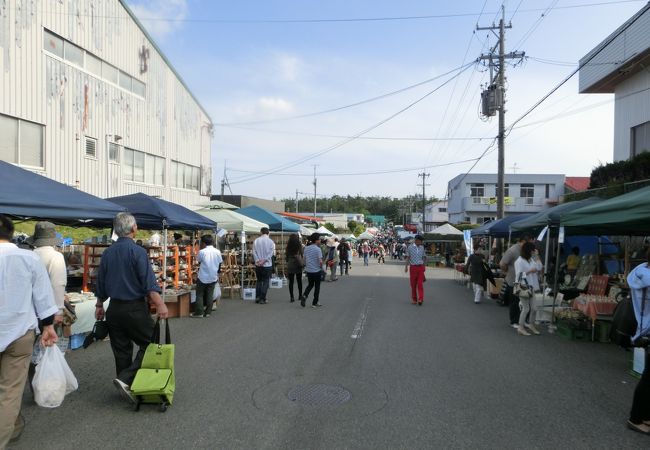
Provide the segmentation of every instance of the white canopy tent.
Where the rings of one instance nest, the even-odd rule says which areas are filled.
[[[445,224],[440,226],[434,229],[429,232],[431,234],[444,235],[451,236],[449,235],[458,236],[462,236],[463,232],[454,227],[448,223]]]

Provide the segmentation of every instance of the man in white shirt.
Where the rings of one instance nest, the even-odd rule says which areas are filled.
[[[197,259],[200,265],[196,285],[196,296],[195,309],[191,317],[209,317],[212,309],[213,297],[215,287],[218,280],[220,266],[222,262],[222,257],[220,251],[213,246],[213,236],[204,234],[201,238],[201,248]]]
[[[4,449],[14,433],[21,406],[22,396],[39,319],[43,327],[41,343],[45,346],[56,344],[57,336],[53,328],[54,315],[58,312],[55,302],[49,278],[45,268],[35,253],[18,248],[10,242],[14,229],[12,220],[0,214],[0,448]]]
[[[261,236],[254,241],[253,246],[253,255],[255,264],[256,276],[257,280],[256,285],[256,303],[263,304],[267,304],[267,293],[269,286],[269,281],[271,277],[273,268],[273,261],[272,259],[275,254],[275,243],[269,238],[269,229],[266,227],[261,227]]]
[[[62,320],[62,314],[64,306],[65,291],[67,282],[67,273],[65,260],[62,254],[53,247],[61,241],[56,235],[55,225],[50,222],[38,222],[35,226],[35,231],[33,236],[29,240],[31,244],[35,247],[34,253],[38,255],[41,261],[45,266],[49,276],[53,291],[55,302],[59,310],[54,321],[55,325],[60,324]]]

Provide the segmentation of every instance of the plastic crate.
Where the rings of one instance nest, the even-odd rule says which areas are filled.
[[[596,321],[595,328],[595,340],[602,343],[608,343],[611,341],[610,338],[611,329],[612,325],[611,322],[601,321]]]
[[[566,339],[577,341],[589,341],[591,337],[591,333],[589,330],[581,328],[576,328],[572,327],[570,323],[563,321],[557,321],[557,334]]]

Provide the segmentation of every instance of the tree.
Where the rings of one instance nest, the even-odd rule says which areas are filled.
[[[324,224],[325,229],[326,228],[333,233],[337,232],[335,227],[334,224],[328,222]]]
[[[354,231],[358,225],[358,223],[357,222],[352,220],[348,222],[348,230],[349,228],[350,232],[354,232]]]
[[[357,224],[357,225],[353,231],[353,235],[358,236],[365,231],[365,227],[361,224]]]

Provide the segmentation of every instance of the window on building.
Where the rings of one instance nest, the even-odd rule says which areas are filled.
[[[132,88],[132,80],[131,76],[122,71],[119,71],[119,86],[130,91]]]
[[[545,198],[550,198],[550,184],[546,184],[545,187]]]
[[[157,157],[155,159],[154,183],[154,184],[163,186],[165,182],[164,172],[165,174],[165,162],[166,162],[165,158]]]
[[[22,120],[8,116],[0,115],[0,160],[22,165],[36,167],[43,167],[44,163],[43,138],[43,133],[44,127],[39,124]]]
[[[473,197],[483,197],[484,195],[484,184],[480,184],[472,183],[474,184],[470,184],[470,196]]]
[[[534,185],[532,184],[521,184],[520,187],[520,197],[524,198],[525,205],[526,204],[533,204],[534,192]]]
[[[145,182],[145,153],[138,151],[134,151],[133,166],[133,181],[141,182]]]
[[[97,157],[96,148],[96,143],[97,143],[96,139],[88,137],[86,137],[85,140],[85,155],[89,157],[95,158]]]
[[[124,149],[123,174],[123,179],[133,181],[133,170],[134,150],[126,148]]]
[[[102,77],[107,80],[115,84],[118,84],[118,69],[111,65],[105,62],[102,62]]]
[[[140,81],[133,78],[132,81],[132,91],[133,93],[142,97],[146,97],[145,96],[146,87],[145,84]]]
[[[187,189],[198,190],[200,186],[200,168],[181,163],[172,160],[171,165],[171,176],[170,183],[172,187],[182,188]]]
[[[13,163],[18,163],[18,120],[7,116],[0,115],[0,136],[3,136],[0,140],[0,160],[1,160]]]
[[[44,30],[44,49],[53,54],[63,59],[64,54],[63,45],[63,39],[48,31],[49,30]]]
[[[108,145],[108,155],[109,161],[114,162],[118,162],[119,164],[119,145],[111,141]]]
[[[438,212],[443,213],[447,212],[447,208],[438,208]]]
[[[98,58],[90,53],[86,52],[86,57],[85,66],[88,71],[99,77],[102,77],[102,61]]]
[[[630,157],[633,157],[641,153],[645,152],[650,151],[650,122],[647,122],[631,128],[631,136]]]
[[[19,128],[19,158],[20,164],[29,166],[40,167],[44,167],[43,154],[43,126],[32,122],[20,121]]]
[[[80,67],[84,67],[84,54],[83,50],[79,47],[67,41],[64,41],[64,59]]]

